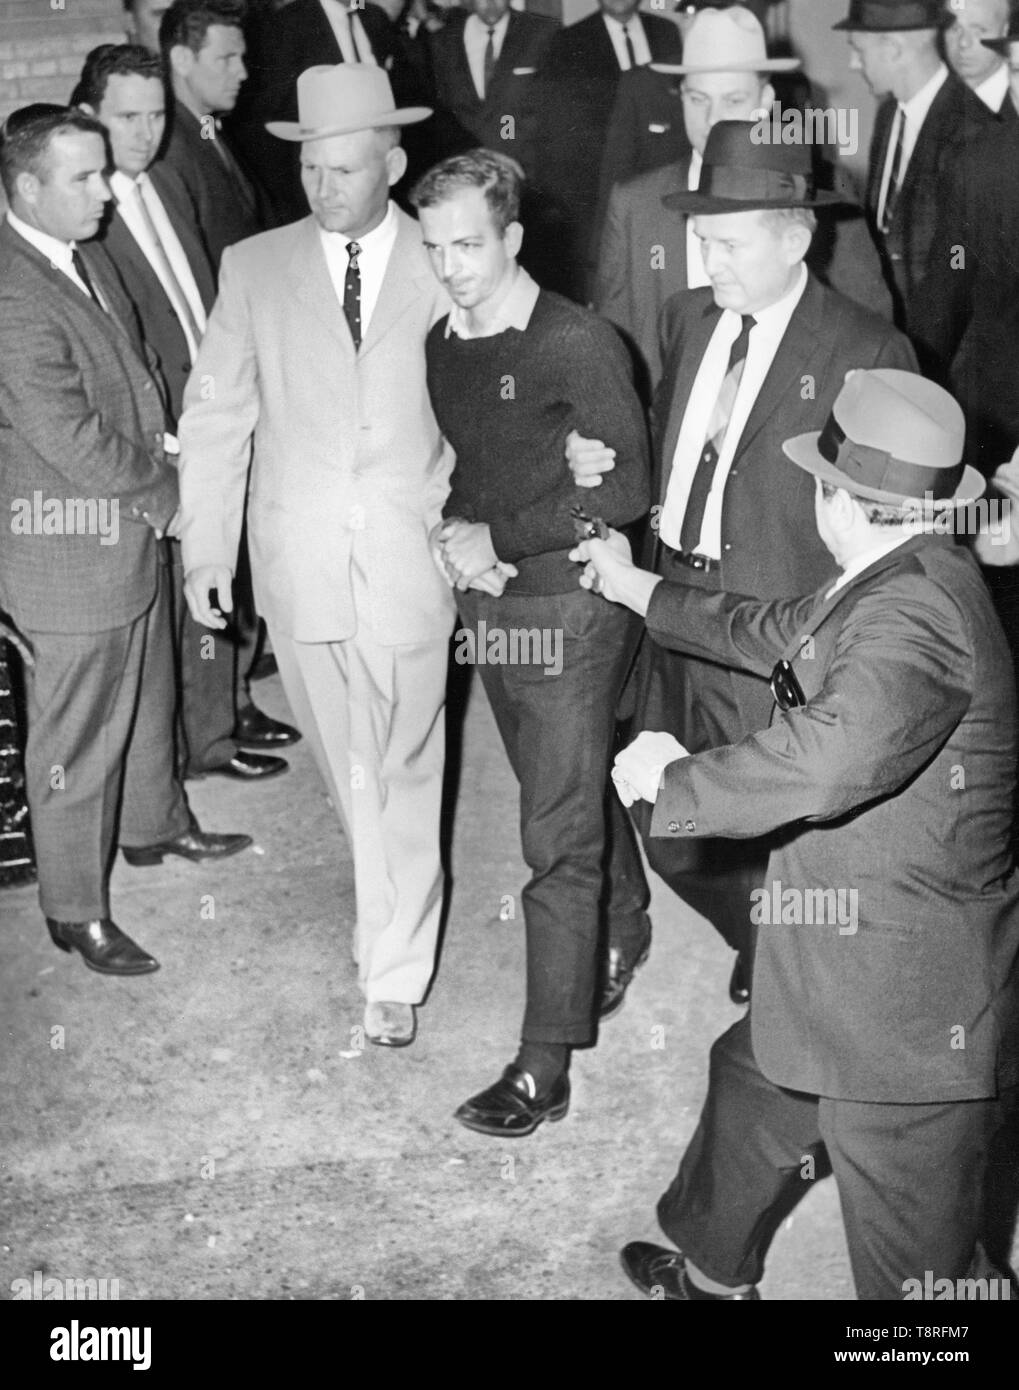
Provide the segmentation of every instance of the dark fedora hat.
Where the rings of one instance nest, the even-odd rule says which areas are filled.
[[[984,46],[1007,57],[1012,44],[1019,43],[1019,13],[1015,13],[1011,20],[1008,33],[1000,38],[980,40]]]
[[[772,141],[775,130],[770,115],[759,121],[719,121],[709,133],[697,190],[678,192],[664,197],[661,202],[670,209],[693,215],[707,215],[756,210],[807,208],[843,203],[847,200],[836,193],[818,189],[814,169],[813,147],[809,143],[783,144]]]
[[[944,0],[850,0],[850,12],[847,18],[832,25],[834,30],[865,32],[901,32],[915,30],[947,28],[954,23],[954,18]]]

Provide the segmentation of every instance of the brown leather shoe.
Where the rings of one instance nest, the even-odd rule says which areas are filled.
[[[647,1242],[632,1242],[619,1253],[623,1269],[634,1284],[649,1297],[664,1301],[759,1301],[760,1296],[756,1286],[751,1286],[749,1290],[727,1294],[714,1294],[698,1288],[688,1277],[685,1270],[685,1258],[681,1252]]]
[[[142,847],[122,847],[125,860],[133,866],[149,866],[161,863],[165,855],[176,855],[195,862],[211,859],[220,859],[234,855],[253,844],[252,837],[244,834],[214,834],[203,831],[194,823],[188,830],[173,839]]]
[[[85,922],[64,922],[46,918],[47,927],[54,944],[64,952],[78,950],[89,968],[103,974],[126,976],[146,974],[159,969],[159,963],[145,952],[113,923],[111,919],[98,919]]]

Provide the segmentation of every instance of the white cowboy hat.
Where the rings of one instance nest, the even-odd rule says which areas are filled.
[[[298,122],[276,121],[266,123],[267,131],[277,137],[291,142],[304,142],[376,127],[406,125],[426,120],[432,113],[431,108],[421,107],[397,109],[387,74],[380,66],[342,63],[335,65],[319,65],[307,69],[297,78]]]
[[[801,65],[799,58],[768,58],[764,30],[752,12],[742,5],[735,5],[725,9],[705,9],[694,18],[687,32],[683,47],[683,62],[679,65],[651,63],[652,69],[657,72],[680,75],[711,72],[786,72],[798,69]]]

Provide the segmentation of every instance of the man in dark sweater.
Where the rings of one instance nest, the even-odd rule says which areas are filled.
[[[634,626],[577,587],[577,570],[567,557],[576,533],[571,508],[586,499],[562,461],[567,435],[576,427],[588,435],[596,423],[613,438],[617,465],[598,494],[604,520],[626,525],[647,513],[649,489],[645,427],[625,353],[610,326],[588,311],[541,289],[516,262],[524,232],[518,220],[521,170],[513,160],[483,149],[444,161],[424,176],[412,193],[434,270],[455,303],[449,315],[434,326],[427,340],[428,385],[436,418],[457,456],[443,522],[433,534],[437,557],[455,587],[462,626],[455,641],[458,661],[477,661],[509,757],[520,783],[523,852],[533,877],[523,891],[527,949],[527,1000],[519,1054],[497,1083],[461,1105],[456,1118],[478,1132],[509,1137],[529,1134],[545,1119],[560,1119],[569,1107],[569,1050],[593,1042],[606,827],[605,792],[617,697],[633,651]],[[639,884],[629,921],[612,927],[647,939],[646,899]]]

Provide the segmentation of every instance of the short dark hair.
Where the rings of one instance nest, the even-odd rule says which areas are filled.
[[[482,189],[498,230],[502,233],[519,218],[521,192],[525,174],[518,162],[506,155],[483,147],[443,160],[424,174],[411,191],[410,200],[414,208],[431,207],[448,200],[459,189],[473,187]]]
[[[0,182],[9,201],[13,201],[17,177],[25,171],[41,178],[50,144],[56,135],[72,131],[97,134],[106,142],[106,130],[100,122],[76,109],[43,103],[35,103],[9,114],[0,132]]]
[[[140,45],[127,43],[98,45],[86,57],[80,77],[71,97],[71,105],[78,106],[85,103],[97,110],[104,98],[110,76],[118,75],[136,75],[160,81],[165,87],[166,77],[163,59]]]
[[[160,21],[159,32],[160,48],[164,59],[168,60],[171,48],[178,46],[188,47],[196,55],[204,47],[209,28],[215,25],[243,29],[247,15],[246,0],[174,0]]]

